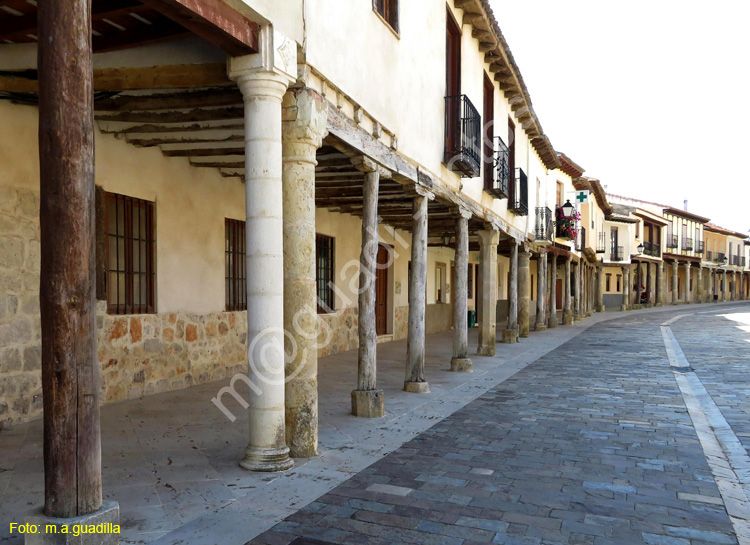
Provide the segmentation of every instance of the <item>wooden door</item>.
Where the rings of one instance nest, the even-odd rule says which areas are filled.
[[[379,245],[377,256],[376,283],[376,297],[375,301],[376,313],[376,333],[378,336],[387,334],[388,299],[388,275],[389,253],[386,247]]]
[[[485,72],[484,77],[484,100],[483,111],[484,117],[483,150],[484,156],[482,161],[484,172],[484,189],[492,189],[494,173],[492,169],[494,152],[494,86],[493,82]]]

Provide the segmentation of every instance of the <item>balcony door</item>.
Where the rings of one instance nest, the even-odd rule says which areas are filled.
[[[482,162],[484,170],[484,188],[487,190],[492,189],[493,183],[493,163],[494,115],[494,86],[492,81],[486,73],[484,73],[484,93],[483,116],[484,129],[483,130],[483,160]]]
[[[611,242],[611,259],[615,261],[618,257],[618,227],[611,227],[611,234],[610,238]]]
[[[447,12],[446,39],[446,97],[458,97],[461,93],[461,29],[448,7]],[[461,117],[460,106],[460,100],[446,100],[446,119],[445,150],[452,150],[456,149],[459,130],[458,124]]]

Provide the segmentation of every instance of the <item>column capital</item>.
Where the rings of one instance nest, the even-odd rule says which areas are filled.
[[[411,196],[419,196],[424,197],[431,201],[435,199],[435,195],[429,189],[418,183],[412,182],[403,185],[404,191]]]
[[[362,155],[352,157],[351,160],[352,164],[359,170],[363,172],[379,172],[380,177],[390,179],[392,176],[392,172],[384,167],[368,156]]]
[[[327,128],[328,107],[326,101],[316,92],[308,88],[299,88],[291,90],[285,94],[282,104],[282,120],[283,124],[282,139],[285,143],[292,143],[296,141],[313,144],[317,149],[322,145],[322,141],[328,133]]]
[[[459,205],[450,208],[450,212],[452,216],[456,219],[464,219],[468,220],[472,218],[473,214],[469,209]]]
[[[493,229],[484,229],[477,232],[479,236],[481,246],[494,246],[496,247],[499,243],[499,230]],[[487,224],[484,225],[487,227]]]
[[[266,79],[277,80],[287,87],[297,81],[297,45],[294,40],[274,30],[271,25],[265,25],[261,27],[259,39],[259,53],[229,58],[227,67],[230,79],[237,82],[244,96],[246,93],[244,87],[246,82],[254,80],[261,80]]]

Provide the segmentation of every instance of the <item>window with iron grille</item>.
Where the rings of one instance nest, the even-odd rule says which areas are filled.
[[[240,311],[247,310],[246,269],[246,225],[244,221],[226,218],[225,223],[225,307],[227,311]]]
[[[156,277],[155,258],[154,202],[144,200],[113,193],[105,193],[104,224],[106,228],[105,288],[108,312],[115,314],[139,314],[155,312],[155,281]]]
[[[398,17],[398,0],[373,0],[373,8],[397,34],[399,32]]]
[[[316,283],[318,303],[317,305],[318,313],[326,313],[335,312],[334,268],[334,255],[335,251],[334,242],[334,238],[328,236],[316,234]]]

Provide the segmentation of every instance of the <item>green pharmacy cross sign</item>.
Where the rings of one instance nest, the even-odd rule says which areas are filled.
[[[589,197],[590,192],[587,190],[584,190],[576,192],[576,198],[575,196],[576,201],[580,204],[588,203]]]

